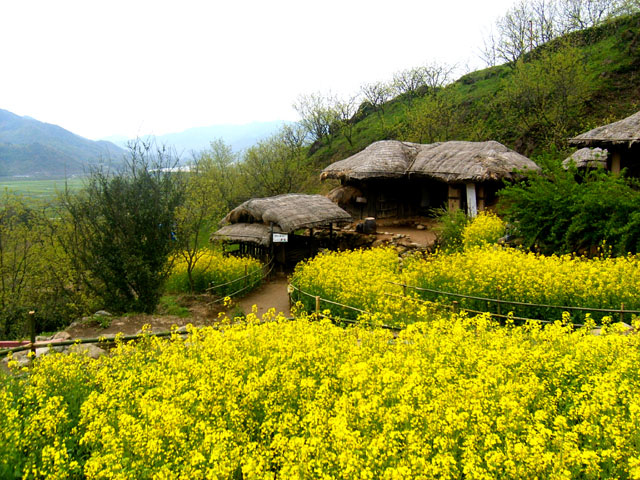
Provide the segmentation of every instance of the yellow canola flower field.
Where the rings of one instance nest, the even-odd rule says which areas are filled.
[[[447,253],[439,252],[400,259],[394,249],[384,248],[345,252],[327,252],[298,265],[291,278],[291,283],[300,290],[294,291],[293,298],[303,304],[304,311],[315,311],[315,296],[370,312],[375,321],[395,325],[401,325],[429,318],[435,306],[431,302],[449,306],[456,300],[461,307],[478,311],[507,314],[512,311],[515,316],[545,320],[560,320],[565,309],[497,303],[423,291],[396,285],[401,284],[440,291],[492,299],[564,307],[611,309],[640,310],[640,261],[637,256],[589,259],[575,256],[544,256],[495,245],[474,246],[460,253]],[[332,316],[353,319],[362,317],[360,312],[322,301],[319,308],[329,310]],[[586,321],[586,311],[570,310],[572,321],[579,323]],[[618,314],[592,312],[590,316],[600,322],[609,317],[620,318]],[[632,314],[625,314],[624,321],[631,323]],[[401,298],[406,293],[411,299]]]
[[[610,326],[601,337],[557,323],[551,326],[499,327],[485,317],[440,317],[410,326],[395,338],[383,329],[344,328],[303,318],[262,323],[250,314],[247,323],[195,330],[184,340],[176,334],[171,339],[146,338],[136,345],[119,344],[110,356],[95,361],[76,354],[53,354],[40,358],[24,376],[0,378],[0,478],[49,479],[405,479],[640,478],[640,336],[619,334]]]
[[[213,290],[213,293],[223,296],[234,292],[249,285],[245,292],[258,286],[261,281],[262,263],[255,258],[249,257],[223,256],[221,251],[204,248],[201,252],[192,274],[195,292],[203,292],[212,286],[233,282]],[[190,287],[186,262],[182,256],[176,255],[171,273],[166,283],[166,291],[174,293],[185,293],[190,292]],[[245,270],[248,277],[244,280]]]

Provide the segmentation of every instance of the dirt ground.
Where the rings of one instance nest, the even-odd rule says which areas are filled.
[[[235,302],[228,309],[219,303],[211,304],[211,298],[204,296],[189,297],[184,295],[178,302],[187,307],[191,313],[191,317],[182,318],[174,315],[163,315],[159,314],[149,315],[144,314],[107,317],[110,324],[104,329],[94,317],[88,317],[73,324],[65,329],[73,338],[91,338],[114,335],[121,332],[125,335],[133,335],[138,334],[145,324],[149,324],[153,332],[169,331],[174,324],[179,327],[189,324],[200,326],[210,325],[219,321],[219,315],[224,314],[231,317],[242,313],[247,314],[252,312],[253,305],[257,306],[258,317],[271,308],[276,308],[276,313],[283,312],[285,316],[290,316],[289,301],[287,290],[287,278],[283,275],[279,275]]]

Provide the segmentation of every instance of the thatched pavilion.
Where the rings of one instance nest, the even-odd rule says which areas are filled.
[[[539,167],[531,160],[495,141],[477,142],[456,141],[442,142],[425,145],[391,140],[374,142],[362,151],[346,159],[333,163],[323,170],[321,178],[340,179],[342,186],[330,192],[329,197],[355,216],[363,217],[370,216],[379,218],[392,217],[403,217],[427,214],[431,208],[446,207],[450,209],[464,208],[473,216],[495,200],[495,194],[505,180],[514,179],[526,170],[538,171]]]
[[[630,176],[640,177],[640,111],[627,118],[596,128],[570,139],[569,144],[581,147],[598,147],[609,151],[609,157],[606,161],[606,167],[614,173],[619,173],[623,168],[627,168]]]
[[[251,199],[243,203],[231,211],[221,222],[226,225],[211,235],[211,239],[239,245],[239,252],[262,258],[272,254],[281,263],[294,262],[314,253],[320,245],[313,237],[313,228],[328,228],[331,232],[333,225],[352,222],[351,215],[327,198],[321,195],[285,194],[272,197]],[[299,235],[299,230],[308,230],[308,235]]]

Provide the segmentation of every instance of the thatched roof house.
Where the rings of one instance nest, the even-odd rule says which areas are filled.
[[[569,144],[582,147],[595,147],[606,148],[609,152],[610,158],[607,162],[607,166],[613,173],[619,173],[622,168],[628,168],[631,175],[640,176],[640,111],[626,118],[603,126],[600,126],[570,139]]]
[[[424,213],[430,209],[448,204],[448,208],[467,208],[472,216],[478,208],[482,209],[504,180],[513,179],[525,170],[538,172],[539,168],[533,161],[495,141],[478,142],[450,141],[425,145],[391,140],[374,142],[362,151],[346,159],[334,163],[322,170],[321,179],[332,178],[341,180],[342,186],[330,193],[332,198],[353,198],[353,194],[343,193],[339,188],[351,188],[364,193],[358,199],[359,205],[338,202],[354,215],[382,217],[387,216],[409,216]],[[462,191],[463,187],[466,191],[466,202]]]
[[[287,194],[272,197],[251,199],[234,208],[221,222],[227,224],[211,235],[213,240],[239,244],[240,248],[239,253],[262,257],[274,254],[280,263],[298,260],[317,251],[318,245],[314,240],[312,229],[319,227],[331,227],[335,224],[352,222],[352,216],[323,195]],[[297,236],[294,232],[301,229],[310,229],[310,236]],[[277,243],[277,249],[273,243]]]
[[[562,164],[565,169],[568,169],[572,164],[579,169],[598,168],[606,168],[607,164],[608,152],[606,149],[585,147],[578,150],[564,160]]]

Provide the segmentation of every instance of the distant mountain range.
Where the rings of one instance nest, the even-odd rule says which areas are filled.
[[[56,125],[45,123],[26,116],[22,117],[0,108],[0,177],[13,176],[48,177],[81,174],[87,170],[88,166],[103,163],[118,163],[124,153],[123,149],[108,141],[93,141],[77,135]]]
[[[55,125],[42,122],[27,116],[19,116],[9,111],[0,109],[0,177],[30,177],[39,178],[69,176],[86,173],[90,166],[102,164],[118,164],[126,152],[125,148],[130,139],[122,136],[115,136],[96,141],[87,139]],[[208,149],[211,142],[220,139],[232,147],[234,151],[240,152],[273,133],[284,123],[280,121],[256,122],[244,125],[223,125],[192,128],[182,132],[155,136],[157,144],[172,147],[184,162],[192,159],[192,153]]]
[[[284,121],[270,121],[268,122],[256,122],[240,125],[217,125],[191,128],[181,132],[153,136],[158,144],[173,147],[183,160],[190,160],[191,152],[200,152],[209,148],[211,142],[220,138],[237,153],[253,145],[260,140],[265,138],[274,133],[283,125]],[[132,139],[122,136],[110,136],[102,139],[124,147]]]

